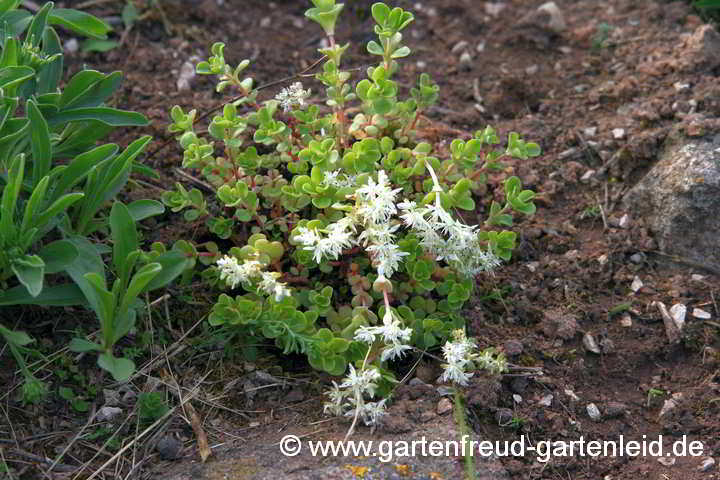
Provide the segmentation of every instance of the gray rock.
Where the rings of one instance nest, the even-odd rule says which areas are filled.
[[[576,317],[572,314],[568,314],[555,310],[549,310],[544,312],[544,317],[541,323],[541,327],[544,334],[551,338],[560,338],[566,340],[572,339],[576,334],[578,326]]]
[[[524,347],[521,341],[513,339],[507,341],[503,344],[503,348],[506,355],[511,357],[520,355],[523,351]]]
[[[159,439],[155,447],[163,460],[175,460],[179,458],[181,454],[183,446],[181,441],[171,435],[166,435]]]
[[[681,139],[676,131],[670,137],[656,165],[625,195],[624,202],[635,218],[643,218],[655,237],[661,251],[682,257],[720,271],[720,237],[716,234],[720,229],[720,218],[717,214],[720,209],[720,134],[711,139]]]

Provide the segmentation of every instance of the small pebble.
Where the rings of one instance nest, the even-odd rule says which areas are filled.
[[[677,303],[673,305],[669,310],[669,313],[678,329],[678,330],[682,330],[684,326],[687,310],[686,305]]]
[[[595,127],[588,127],[583,130],[584,135],[590,137],[594,137],[597,133],[598,127],[594,126]]]
[[[673,466],[676,462],[676,458],[672,457],[659,457],[657,458],[658,462],[667,467]]]
[[[637,276],[635,276],[632,283],[630,289],[634,292],[638,292],[644,285],[640,278]]]
[[[641,253],[636,253],[632,255],[629,258],[632,263],[639,264],[643,262],[644,260],[644,255]]]
[[[75,38],[71,38],[65,42],[63,46],[64,49],[66,53],[71,54],[76,53],[79,49],[79,43],[77,39]]]
[[[592,178],[595,173],[595,170],[591,170],[593,169],[587,171],[581,176],[580,180],[582,183],[586,183]]]
[[[472,56],[466,51],[464,51],[460,57],[459,60],[460,63],[470,63],[472,60]]]
[[[698,468],[698,470],[702,472],[706,472],[712,470],[714,467],[716,463],[715,459],[712,457],[708,457],[703,460],[701,464]]]
[[[503,345],[503,348],[506,355],[511,357],[516,356],[522,354],[524,346],[519,340],[513,340],[515,339],[506,341]]]
[[[619,220],[617,225],[621,228],[625,229],[629,227],[630,225],[630,218],[628,214],[624,214]]]
[[[617,140],[623,139],[625,136],[625,130],[621,128],[616,128],[612,130],[612,132],[613,138]]]
[[[484,9],[485,7],[485,13],[493,17],[498,17],[501,12],[506,6],[504,3],[496,2],[485,2]]]
[[[483,41],[479,43],[478,44],[476,47],[476,51],[479,53],[483,52],[485,49],[485,45],[487,44]]]
[[[110,421],[114,418],[122,413],[122,409],[117,407],[105,406],[100,408],[96,417],[96,420],[100,422],[106,421]]]
[[[693,317],[706,320],[711,318],[711,314],[708,312],[702,309],[698,308],[694,308],[692,312]]]
[[[155,447],[163,460],[175,460],[180,457],[183,445],[178,439],[171,435],[164,435],[157,443]]]
[[[266,28],[270,26],[271,24],[271,18],[269,17],[264,17],[260,20],[259,25],[262,28]]]
[[[697,282],[701,282],[705,280],[705,276],[698,274],[692,274],[691,276],[691,280]]]
[[[554,397],[552,394],[548,394],[540,399],[538,402],[538,405],[546,407],[550,407],[552,405],[552,401]]]
[[[598,408],[594,403],[591,403],[586,406],[587,413],[592,420],[596,421],[601,420],[602,416],[599,409]]]
[[[439,415],[443,415],[451,411],[452,411],[453,407],[451,401],[447,398],[442,398],[438,403],[436,410],[437,414]]]
[[[583,344],[586,349],[591,353],[600,354],[601,352],[600,348],[592,335],[586,332],[583,337]]]
[[[522,396],[521,396],[517,394],[513,394],[512,396],[514,401],[518,404],[522,403],[523,399]]]
[[[630,315],[626,313],[621,318],[620,322],[622,327],[628,328],[632,326],[632,319]]]

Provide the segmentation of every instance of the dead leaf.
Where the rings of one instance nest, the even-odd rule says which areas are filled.
[[[200,454],[203,464],[211,454],[211,449],[210,449],[207,436],[202,426],[202,422],[194,407],[188,402],[183,406],[189,418],[191,426],[195,434],[197,441],[198,450]]]

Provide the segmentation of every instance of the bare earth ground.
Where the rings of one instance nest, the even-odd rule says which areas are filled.
[[[450,141],[491,124],[504,135],[513,130],[543,146],[541,158],[508,163],[507,171],[492,180],[487,198],[478,203],[477,219],[482,219],[496,186],[506,175],[515,174],[540,194],[536,216],[517,223],[522,241],[511,263],[493,277],[481,279],[465,314],[479,345],[503,347],[514,364],[542,368],[543,376],[506,376],[499,385],[480,378],[468,389],[469,411],[477,438],[493,440],[572,440],[581,438],[603,440],[655,438],[662,434],[668,444],[686,435],[705,444],[703,457],[670,457],[662,464],[655,458],[555,458],[543,465],[532,455],[478,461],[479,478],[615,479],[720,479],[717,466],[703,473],[697,469],[707,456],[720,457],[720,332],[715,273],[661,254],[640,219],[621,209],[620,196],[648,171],[673,126],[692,134],[694,112],[717,118],[720,113],[719,72],[683,65],[683,40],[703,23],[684,2],[556,0],[568,27],[557,35],[515,23],[542,2],[507,0],[499,16],[481,0],[438,0],[431,2],[395,2],[417,15],[406,36],[413,52],[400,75],[407,89],[423,70],[441,85],[441,99],[424,124],[425,136],[445,150]],[[161,379],[173,404],[200,383],[194,403],[214,453],[204,465],[199,460],[196,437],[181,409],[155,438],[179,442],[175,460],[164,460],[151,442],[139,442],[102,476],[124,479],[135,463],[131,478],[218,479],[303,478],[462,478],[462,461],[456,457],[404,458],[384,463],[373,457],[282,457],[277,444],[284,435],[295,434],[306,440],[338,440],[344,436],[348,423],[322,417],[323,388],[330,379],[306,368],[303,358],[280,359],[271,350],[255,364],[224,362],[216,345],[178,344],[187,348],[146,372]],[[126,36],[123,47],[104,54],[76,54],[67,59],[72,71],[84,64],[104,71],[125,70],[124,94],[117,105],[145,113],[153,126],[115,136],[123,145],[144,132],[157,138],[150,151],[160,148],[166,134],[168,110],[176,104],[204,112],[222,103],[206,78],[195,79],[190,91],[177,92],[177,73],[191,56],[205,58],[212,42],[225,41],[229,63],[252,58],[251,73],[260,84],[284,78],[310,65],[317,56],[319,29],[304,20],[305,1],[226,0],[222,11],[213,0],[194,2],[166,1],[165,12],[174,32],[167,34],[158,13],[142,21]],[[3,401],[12,429],[0,422],[0,436],[6,439],[16,478],[39,478],[46,467],[28,457],[12,456],[12,449],[54,458],[88,419],[57,399],[37,408],[22,409],[14,394]],[[440,397],[434,389],[416,382],[398,391],[385,428],[373,434],[361,427],[354,439],[394,440],[458,438],[450,413],[437,414]],[[339,42],[352,41],[348,64],[363,69],[370,60],[364,50],[372,20],[368,18],[369,0],[349,1],[338,31]],[[171,303],[168,346],[203,317],[214,294],[198,289]],[[713,315],[709,322],[688,316],[685,339],[680,345],[670,346],[655,301],[703,308]],[[191,233],[198,242],[209,238],[201,225],[190,229],[177,216],[167,215],[145,234],[148,239],[171,241]],[[181,163],[177,148],[172,144],[147,160],[163,175],[163,188],[185,179],[174,172]],[[103,440],[85,440],[75,443],[62,463],[76,466],[93,457]],[[53,323],[56,331],[70,331],[81,315],[70,312]],[[551,330],[554,320],[567,327],[572,316],[578,325],[565,341]],[[432,384],[437,364],[423,361],[416,376]],[[90,7],[98,15],[119,15],[121,1]],[[116,452],[101,452],[79,479],[86,477]],[[589,352],[581,339],[590,333],[602,346],[601,354]],[[159,191],[143,184],[130,195],[157,195]],[[662,417],[659,410],[674,393],[677,405]],[[586,409],[593,402],[603,417],[592,421]],[[645,285],[636,293],[629,288],[636,275]],[[133,388],[148,389],[147,377],[140,376]],[[625,212],[630,220],[624,229],[617,226]],[[630,310],[613,313],[614,307],[628,303]],[[459,62],[464,50],[471,54],[471,62]],[[582,178],[589,169],[606,174]],[[538,402],[552,395],[549,406]]]

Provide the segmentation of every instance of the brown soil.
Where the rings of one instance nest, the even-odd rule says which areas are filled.
[[[719,72],[705,69],[683,55],[683,40],[703,23],[684,2],[616,0],[557,0],[568,27],[558,34],[518,21],[543,2],[508,0],[498,18],[493,16],[486,3],[474,0],[437,0],[421,4],[404,0],[394,2],[417,16],[406,38],[414,52],[401,71],[401,84],[408,89],[421,71],[428,71],[441,88],[441,98],[424,123],[426,137],[442,147],[491,123],[503,136],[512,130],[542,146],[541,158],[508,162],[507,170],[492,181],[491,190],[508,174],[515,174],[539,193],[537,214],[516,224],[522,241],[511,262],[493,277],[482,278],[465,314],[479,345],[503,347],[514,364],[542,369],[543,376],[506,376],[498,386],[478,378],[467,394],[473,427],[479,438],[493,440],[572,440],[581,438],[601,440],[656,438],[664,434],[667,444],[685,436],[704,443],[703,457],[677,457],[669,467],[654,458],[568,457],[541,464],[533,456],[501,458],[479,464],[485,478],[610,479],[719,479],[718,468],[702,473],[697,468],[707,456],[720,457],[720,340],[716,297],[717,275],[660,254],[641,221],[621,209],[620,196],[649,170],[671,128],[681,127],[691,135],[703,115],[711,118],[720,115]],[[220,363],[221,351],[187,349],[173,361],[161,364],[152,374],[190,388],[212,370],[201,386],[195,404],[214,450],[206,465],[199,464],[196,435],[178,415],[163,433],[184,442],[177,461],[162,460],[150,444],[132,478],[361,478],[462,478],[462,462],[454,457],[429,462],[415,457],[385,465],[372,458],[281,457],[276,442],[289,432],[309,440],[342,439],[348,423],[322,417],[322,392],[329,379],[305,367],[300,356],[270,369],[279,383],[254,384],[247,364]],[[223,103],[206,77],[195,78],[191,91],[177,92],[176,79],[183,63],[194,56],[205,58],[212,42],[225,41],[228,62],[252,58],[251,74],[261,84],[288,77],[310,65],[316,58],[320,30],[303,18],[307,1],[227,0],[221,9],[215,0],[191,1],[168,0],[164,9],[174,33],[168,35],[158,14],[144,19],[125,37],[123,47],[104,54],[76,54],[67,58],[72,72],[84,64],[103,71],[124,70],[125,83],[116,105],[147,114],[153,125],[116,135],[113,140],[123,144],[145,132],[156,137],[149,163],[161,171],[163,187],[188,180],[176,174],[181,157],[174,143],[164,147],[169,109],[175,104],[205,112]],[[8,439],[51,431],[49,439],[14,446],[53,459],[87,418],[60,404],[24,412],[9,398],[9,414],[16,432],[2,431]],[[448,438],[449,417],[435,414],[439,398],[434,392],[411,391],[397,395],[388,427],[375,435],[361,427],[355,439],[410,439],[422,434]],[[371,30],[368,0],[349,1],[338,30],[339,42],[353,42],[346,63],[363,71],[370,60],[363,47]],[[684,341],[670,346],[655,301],[703,308],[713,315],[707,322],[689,316]],[[176,339],[209,309],[209,302],[192,308],[179,301],[170,332]],[[146,237],[170,242],[188,233],[179,217],[168,216]],[[82,440],[62,462],[74,465],[91,457],[101,441]],[[20,478],[38,478],[43,467],[26,457],[14,457],[25,463],[11,463]],[[95,5],[90,11],[101,16],[118,15],[123,1]],[[600,355],[585,350],[583,334],[591,334],[603,349]],[[573,322],[578,325],[564,340],[553,322]],[[587,404],[594,403],[604,416],[600,422],[589,419]],[[677,406],[661,418],[659,409],[676,393]],[[424,379],[432,379],[437,365],[423,362]],[[157,195],[159,190],[140,186],[131,195]],[[645,286],[634,294],[629,286],[637,275]],[[605,171],[606,175],[580,180],[588,170]],[[618,218],[630,215],[629,228],[618,228]],[[629,302],[631,309],[613,314],[614,307]],[[111,457],[102,452],[89,471]],[[550,407],[537,403],[549,394],[554,395]],[[206,238],[201,228],[192,231],[197,241]],[[473,57],[468,63],[458,61],[465,50]],[[488,203],[478,202],[480,219]],[[253,398],[246,391],[264,385]],[[255,366],[265,369],[278,358]],[[126,476],[130,463],[118,467]],[[462,40],[469,45],[453,50]]]

